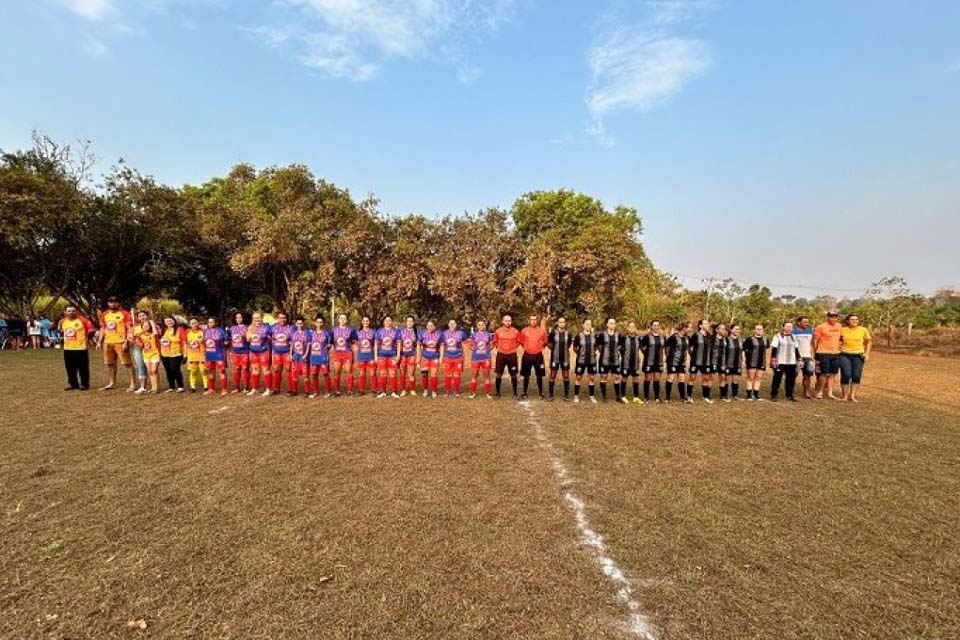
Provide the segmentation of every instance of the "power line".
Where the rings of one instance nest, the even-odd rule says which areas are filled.
[[[832,292],[855,293],[863,294],[868,287],[856,288],[846,288],[792,284],[753,282],[731,278],[736,284],[745,285],[760,284],[764,286],[785,289],[797,289],[822,292]],[[705,276],[688,274],[672,273],[668,272],[669,274],[679,278],[709,283],[708,288],[712,288],[713,283],[720,279],[716,276]]]

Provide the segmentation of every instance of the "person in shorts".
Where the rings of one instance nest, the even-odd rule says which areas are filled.
[[[549,378],[548,387],[550,400],[554,399],[555,388],[557,373],[559,372],[563,381],[563,400],[567,402],[570,390],[570,349],[572,345],[572,337],[566,328],[566,319],[561,317],[548,335],[548,348],[550,353],[549,366]]]
[[[309,365],[310,387],[309,398],[316,398],[320,393],[320,376],[324,378],[324,391],[325,397],[329,397],[333,390],[332,381],[329,374],[329,354],[333,339],[332,332],[325,327],[325,322],[322,314],[318,314],[315,319],[315,324],[310,333]]]
[[[678,383],[678,390],[681,402],[687,403],[693,401],[687,397],[686,374],[686,360],[689,347],[689,322],[681,322],[673,333],[667,339],[665,344],[667,376],[665,402],[671,402],[673,387],[674,383]]]
[[[803,395],[804,399],[812,399],[812,387],[816,369],[813,352],[813,331],[810,319],[805,316],[798,317],[793,331],[797,340],[802,360],[801,368]]]
[[[484,393],[490,398],[492,393],[491,368],[491,358],[493,335],[487,330],[485,321],[479,320],[472,332],[468,343],[471,353],[471,379],[469,385],[470,393],[469,397],[474,398],[482,381]]]
[[[643,356],[643,365],[642,369],[644,377],[643,388],[644,401],[649,401],[651,386],[653,391],[654,402],[660,403],[661,383],[666,338],[661,334],[661,323],[655,320],[650,323],[647,334],[641,338],[641,349]]]
[[[591,403],[596,404],[595,391],[595,376],[597,372],[597,357],[596,336],[592,328],[592,322],[588,318],[582,322],[582,331],[574,337],[572,346],[575,356],[574,372],[575,376],[573,402],[580,403],[580,391],[584,376],[588,380],[588,397]]]
[[[519,399],[518,362],[517,353],[520,335],[518,330],[512,324],[512,316],[505,314],[502,319],[502,324],[494,332],[493,345],[496,351],[494,374],[496,397],[500,398],[502,377],[505,370],[509,374],[515,399]]]
[[[711,351],[712,342],[711,335],[711,327],[709,323],[702,319],[698,322],[697,331],[689,338],[689,348],[690,352],[689,363],[689,374],[687,378],[687,393],[688,401],[692,401],[694,384],[698,375],[700,376],[702,398],[705,403],[712,404],[711,392],[713,368],[712,370]]]
[[[627,329],[620,337],[620,387],[619,400],[625,404],[630,402],[627,392],[628,380],[632,379],[632,399],[634,403],[641,404],[645,401],[640,398],[639,389],[639,381],[641,366],[643,337],[638,331],[636,323],[631,321],[627,324]],[[649,393],[649,383],[645,383],[645,388]]]
[[[760,388],[763,375],[766,368],[766,357],[768,345],[765,335],[765,328],[761,323],[754,326],[753,334],[743,341],[743,347],[744,361],[747,374],[747,401],[761,401]]]
[[[418,335],[419,350],[418,365],[421,370],[423,397],[436,397],[439,384],[439,374],[440,354],[442,337],[432,319],[427,321],[425,328]]]
[[[102,352],[104,362],[108,369],[108,383],[100,389],[104,391],[114,389],[117,382],[117,375],[118,363],[128,370],[130,378],[129,392],[137,390],[136,377],[131,356],[129,350],[132,339],[132,327],[133,321],[130,313],[121,307],[119,300],[112,296],[107,299],[107,309],[100,313],[99,321],[100,327],[97,340],[97,349]]]
[[[540,399],[544,399],[543,379],[546,373],[543,351],[547,344],[547,333],[536,315],[530,315],[528,324],[520,333],[520,345],[523,350],[520,367],[520,375],[523,380],[521,398],[526,400],[531,374],[535,375]]]
[[[840,321],[840,314],[838,310],[830,310],[827,314],[825,322],[818,325],[814,331],[812,345],[818,377],[815,398],[823,399],[825,391],[828,398],[839,401],[843,399],[834,395],[834,385],[835,379],[840,370],[840,347],[842,328]]]

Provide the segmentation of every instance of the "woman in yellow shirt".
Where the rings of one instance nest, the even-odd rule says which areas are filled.
[[[869,356],[872,342],[872,336],[867,328],[860,326],[859,317],[855,314],[849,314],[845,318],[840,337],[840,357],[841,385],[843,392],[843,400],[857,403],[856,392],[862,377],[863,368]]]
[[[188,379],[190,391],[195,393],[198,389],[205,390],[207,385],[207,376],[205,368],[204,339],[204,334],[197,318],[190,318],[189,327],[186,333],[186,355],[188,371]]]
[[[161,361],[165,370],[169,388],[166,392],[184,392],[184,382],[181,368],[185,351],[186,339],[186,333],[182,327],[177,326],[176,320],[170,315],[163,318],[163,328],[160,337],[160,351]]]
[[[150,388],[146,389],[141,380],[141,386],[135,393],[139,394],[148,393],[158,393],[159,385],[159,368],[161,360],[160,353],[160,330],[152,320],[147,316],[140,321],[133,329],[135,346],[139,349],[144,367],[150,382]]]

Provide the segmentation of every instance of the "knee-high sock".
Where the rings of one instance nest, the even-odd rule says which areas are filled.
[[[536,378],[537,385],[539,396],[543,396],[544,389],[543,384],[543,376],[541,375],[537,375]]]
[[[257,373],[255,374],[251,374],[252,378],[252,382],[251,385],[247,385],[247,390],[259,390],[261,374]]]
[[[271,370],[268,370],[264,375],[265,386],[266,390],[272,390],[273,386],[273,374]]]
[[[607,399],[607,383],[605,382],[601,382],[600,385],[601,395],[603,399]]]
[[[422,387],[424,391],[430,390],[430,384],[429,373],[426,371],[421,372],[422,383]]]
[[[495,379],[495,384],[496,394],[499,396],[501,392],[502,380],[502,376],[497,376]]]
[[[731,397],[735,398],[739,396],[739,383],[735,382],[731,384]]]
[[[634,398],[638,398],[640,395],[639,391],[640,389],[640,384],[638,381],[634,380],[632,383],[632,393]]]
[[[239,390],[240,388],[242,372],[240,368],[235,368],[232,375],[234,388],[235,390]]]
[[[549,380],[548,385],[548,389],[549,397],[552,398],[554,397],[555,387],[555,380]]]
[[[461,377],[459,374],[454,376],[453,381],[453,393],[459,394],[461,386]]]
[[[476,393],[477,389],[477,380],[475,377],[470,380],[469,385],[469,389],[471,393],[472,394]]]
[[[595,397],[595,389],[596,385],[593,383],[589,384],[588,385],[588,394],[591,398]]]
[[[299,389],[299,376],[295,375],[292,371],[288,375],[288,382],[287,380],[288,388],[288,392],[297,393]]]
[[[580,393],[580,389],[581,385],[580,384],[575,382],[574,385],[574,395],[575,397],[579,397]]]
[[[206,382],[206,389],[209,391],[214,391],[216,375],[212,372],[208,376]]]
[[[530,376],[524,376],[523,379],[522,390],[523,388],[523,395],[527,395],[530,380]]]
[[[653,391],[655,400],[659,400],[660,398],[660,381],[658,380],[654,380],[653,383]]]
[[[361,371],[359,375],[358,380],[359,390],[361,394],[365,392],[367,380],[367,376],[365,372]]]
[[[348,394],[352,394],[354,389],[354,378],[352,372],[346,375],[346,390]]]
[[[317,373],[311,373],[309,380],[309,388],[311,393],[315,395],[319,394],[319,377]]]
[[[728,394],[728,385],[723,383],[720,387],[719,393],[722,400],[723,399],[727,398]]]
[[[244,389],[250,389],[250,374],[249,370],[245,369],[242,376]]]
[[[644,380],[643,385],[643,395],[645,400],[649,400],[650,392],[650,381],[648,380]]]
[[[568,379],[564,379],[563,381],[564,397],[563,395],[564,398],[568,397],[569,393],[569,391],[570,383]]]
[[[680,381],[679,384],[679,392],[681,400],[686,400],[688,396],[687,394],[688,386],[684,382]]]
[[[669,380],[666,381],[666,386],[665,391],[666,393],[665,400],[670,401],[672,397],[673,382]]]
[[[518,392],[518,380],[516,375],[515,374],[510,376],[511,380],[511,383],[514,395],[516,396]]]
[[[621,398],[621,382],[615,382],[614,385],[615,398],[618,400]]]
[[[438,388],[439,382],[439,378],[437,377],[431,377],[430,380],[430,387],[432,392],[436,392]]]
[[[380,378],[380,392],[385,393],[386,393],[387,389],[387,381],[388,379],[386,375],[381,375]]]
[[[484,391],[486,394],[490,394],[492,390],[492,384],[488,377],[484,382]]]
[[[688,383],[685,385],[686,391],[686,396],[690,398],[692,398],[693,397],[694,385],[693,383]]]
[[[702,397],[706,399],[710,399],[711,395],[711,386],[709,385],[702,385]]]

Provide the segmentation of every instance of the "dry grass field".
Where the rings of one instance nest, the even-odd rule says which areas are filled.
[[[813,638],[960,638],[960,361],[881,354],[869,362],[860,405],[820,402],[625,406],[456,399],[358,399],[142,397],[120,392],[64,393],[59,351],[0,354],[0,638],[638,638],[627,600],[649,621],[649,636],[659,639]],[[94,383],[102,382],[102,367],[94,364]]]

